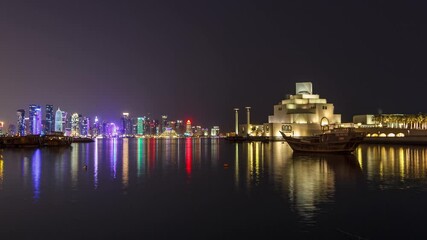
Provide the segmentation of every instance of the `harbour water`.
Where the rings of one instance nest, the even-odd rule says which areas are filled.
[[[426,234],[425,221],[427,214],[427,146],[391,145],[360,145],[352,155],[295,155],[286,142],[255,142],[233,143],[220,139],[132,139],[99,139],[92,143],[74,143],[69,147],[30,149],[0,149],[0,235],[2,239],[239,239],[258,237],[265,239],[280,238],[289,239],[425,239]]]

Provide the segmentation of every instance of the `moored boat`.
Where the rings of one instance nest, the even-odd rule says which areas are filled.
[[[96,141],[92,138],[86,137],[72,137],[72,140],[70,140],[74,143],[86,143],[92,142]]]
[[[39,147],[41,143],[41,139],[39,135],[27,135],[25,136],[10,136],[0,137],[0,146],[1,148],[20,147],[30,147],[28,148],[35,147]]]
[[[72,138],[68,136],[66,136],[61,132],[55,132],[41,136],[41,146],[70,146],[72,142]]]
[[[353,128],[336,128],[320,134],[312,136],[297,137],[291,136],[287,136],[284,132],[280,131],[281,134],[286,141],[295,152],[306,152],[329,153],[350,153],[354,151],[358,145],[362,142],[364,138],[364,134],[359,132],[355,132]]]

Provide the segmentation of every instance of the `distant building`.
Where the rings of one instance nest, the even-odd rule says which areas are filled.
[[[41,107],[38,105],[31,104],[29,107],[29,122],[30,134],[38,135],[41,134],[42,126],[41,122],[42,120],[42,116]]]
[[[163,133],[165,131],[168,126],[169,128],[167,120],[167,115],[163,115],[161,116],[161,120],[160,129],[161,127],[160,133]]]
[[[63,132],[63,124],[62,111],[58,108],[55,114],[55,126],[54,131],[59,132]]]
[[[18,109],[17,112],[17,127],[18,125],[17,134],[20,136],[24,136],[25,134],[25,110],[23,109]]]
[[[65,135],[69,136],[71,131],[71,120],[70,122],[71,117],[67,115],[69,114],[68,113],[64,111],[62,111],[62,130],[65,134]]]
[[[310,82],[296,82],[296,92],[294,95],[290,95],[285,99],[274,105],[273,114],[268,117],[268,123],[265,123],[263,127],[264,135],[269,137],[278,138],[282,137],[279,131],[283,131],[291,135],[298,136],[306,136],[322,132],[322,128],[330,127],[341,124],[341,114],[334,114],[334,105],[321,98],[317,94],[313,94],[312,83]],[[251,124],[241,125],[241,126],[242,132],[251,131],[253,127],[249,126],[250,129],[242,129]]]
[[[129,116],[129,113],[126,113],[126,112],[122,114],[122,118],[121,119],[122,123],[121,130],[121,134],[125,136],[132,135],[132,122]]]
[[[13,124],[9,124],[8,131],[8,135],[13,136],[15,136],[17,134],[17,130],[15,125]]]
[[[81,125],[81,115],[77,113],[73,113],[71,117],[71,136],[80,136],[81,132],[80,133]]]
[[[53,105],[49,104],[46,105],[45,114],[45,122],[44,129],[45,133],[52,133],[50,132],[54,131],[54,118],[53,109]]]
[[[186,122],[186,126],[185,130],[186,128],[184,135],[187,136],[191,136],[193,135],[191,122],[192,121],[188,120]]]
[[[97,116],[95,116],[94,122],[92,127],[91,130],[91,135],[93,136],[97,136],[101,134],[102,134],[102,127]]]
[[[210,132],[211,137],[218,137],[220,134],[220,130],[219,126],[213,126],[211,129],[211,134]]]
[[[82,117],[81,124],[81,135],[85,136],[89,135],[90,123],[90,121],[88,117]]]
[[[139,135],[144,135],[144,125],[145,117],[138,117],[137,120],[137,129],[136,133]]]
[[[176,120],[176,123],[175,130],[179,136],[185,135],[184,134],[185,131],[184,127],[183,120]]]

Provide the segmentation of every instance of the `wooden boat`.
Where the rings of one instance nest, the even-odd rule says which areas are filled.
[[[320,134],[312,136],[296,137],[291,136],[287,136],[284,132],[280,131],[281,134],[286,141],[295,152],[306,152],[329,153],[350,153],[354,151],[358,145],[362,142],[364,138],[364,134],[359,132],[355,132],[353,128],[336,128]]]
[[[70,146],[72,142],[72,138],[68,136],[63,136],[65,135],[61,132],[53,132],[49,134],[47,134],[42,136],[41,146]]]
[[[11,136],[1,137],[0,140],[0,148],[8,148],[19,147],[19,148],[23,147],[27,148],[27,147],[31,148],[32,147],[39,147],[41,143],[41,139],[39,135],[28,135],[26,136]]]
[[[62,133],[57,132],[44,135],[36,135],[16,136],[12,136],[0,137],[0,148],[28,148],[32,147],[35,148],[39,147],[62,146],[71,146],[71,137],[66,136]]]
[[[86,143],[93,142],[96,141],[92,138],[86,137],[72,137],[72,142],[75,143]]]

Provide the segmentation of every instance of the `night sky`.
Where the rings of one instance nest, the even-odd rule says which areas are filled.
[[[341,113],[343,122],[351,120],[354,114],[397,113],[412,113],[427,112],[427,59],[427,1],[362,1],[264,1],[243,0],[239,1],[196,1],[175,0],[135,1],[81,0],[63,1],[59,0],[43,1],[0,0],[0,80],[1,86],[0,119],[7,123],[16,123],[16,109],[24,108],[27,112],[29,104],[52,104],[70,113],[77,112],[92,118],[96,115],[102,120],[117,122],[123,112],[130,112],[131,116],[147,116],[158,118],[165,113],[171,119],[191,119],[194,124],[209,128],[218,124],[223,131],[232,131],[234,124],[234,107],[240,107],[240,121],[246,122],[244,106],[252,107],[251,120],[255,123],[265,123],[273,112],[273,105],[295,91],[295,82],[312,81],[315,93],[335,104],[335,113]]]

